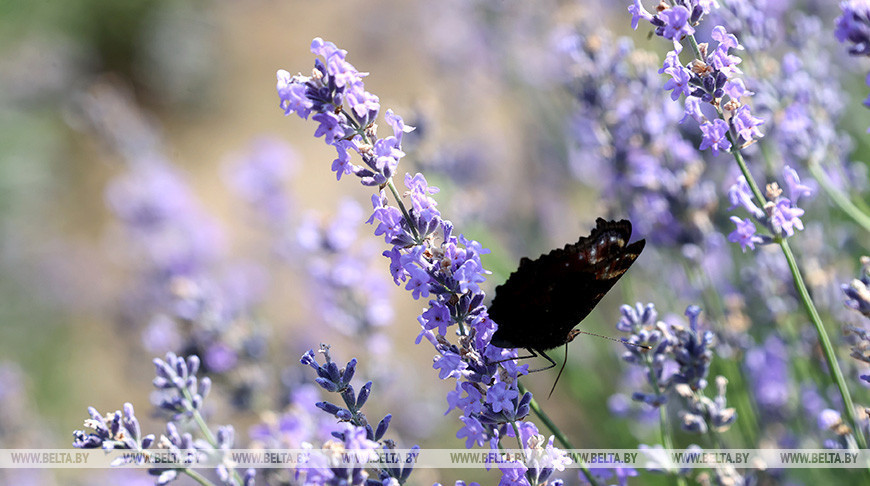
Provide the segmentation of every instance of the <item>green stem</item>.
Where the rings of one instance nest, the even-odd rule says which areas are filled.
[[[834,350],[818,312],[810,296],[787,240],[781,239],[779,244],[785,256],[800,299],[814,326],[831,375],[840,393],[848,420],[858,445],[862,449],[867,449],[867,443],[859,423],[855,415],[855,408],[846,382],[836,357]]]
[[[193,470],[188,468],[183,470],[183,472],[203,486],[213,486],[215,485],[206,478]]]
[[[214,435],[208,426],[201,414],[197,410],[193,410],[193,417],[198,426],[208,442],[214,447],[217,447],[217,441]]]
[[[422,243],[417,228],[412,225],[410,216],[404,205],[391,177],[385,184],[390,190],[392,194],[410,227],[417,243]],[[342,113],[345,115],[348,121],[353,127],[358,135],[360,135],[365,143],[371,143],[370,140],[366,134],[364,127],[361,127],[354,117],[343,108],[341,108]]]
[[[218,443],[216,438],[210,429],[199,411],[195,409],[191,409],[194,420],[208,442],[212,447],[217,448]],[[189,403],[193,403],[193,398],[189,391],[185,387],[180,390]],[[232,470],[233,476],[240,485],[243,482],[241,477],[238,472],[233,468]],[[195,474],[204,480],[205,478],[190,470],[185,470],[185,472],[195,479],[198,479],[192,474]],[[207,483],[200,483],[203,484],[212,484],[209,482]]]
[[[731,152],[754,196],[760,202],[760,207],[764,207],[767,201],[749,170],[741,151],[730,131],[726,135],[732,146]],[[720,117],[724,122],[724,115],[721,110],[717,108]]]
[[[525,449],[525,445],[523,444],[519,428],[515,421],[511,421],[511,425],[515,433],[515,434],[520,450],[524,451]]]
[[[861,211],[847,196],[834,187],[827,175],[823,171],[821,166],[818,162],[810,161],[808,165],[810,172],[819,183],[824,191],[839,208],[867,231],[870,231],[870,216]]]
[[[572,450],[575,449],[568,439],[543,410],[533,397],[529,405],[533,411],[560,443],[563,448]],[[589,470],[588,466],[584,461],[579,461],[578,464],[586,479],[592,486],[600,486],[598,482]],[[518,388],[521,394],[525,394],[527,391],[523,384],[518,382]]]
[[[396,188],[391,177],[386,184],[390,190],[405,219],[408,223],[408,225],[411,229],[414,236],[416,242],[420,244],[422,243],[418,232],[416,227],[412,224],[412,220],[409,213],[406,209]]]
[[[866,439],[855,416],[854,404],[824,326],[808,292],[792,252],[786,240],[775,234],[775,236],[785,256],[801,301],[813,324],[817,333],[831,376],[840,392],[849,424],[852,428],[858,444],[862,449],[867,447]],[[767,201],[749,171],[739,147],[736,143],[735,137],[728,131],[727,137],[732,146],[731,152],[749,186],[755,197],[763,208]],[[688,36],[696,56],[700,59],[696,41],[693,36]],[[716,107],[719,117],[724,120],[724,114],[718,104]]]
[[[670,431],[669,419],[665,404],[658,405],[660,420],[660,433],[662,444],[665,449],[674,449],[673,442]],[[656,394],[660,394],[661,390],[653,365],[652,359],[648,352],[643,354],[646,362],[649,377]],[[674,475],[675,483],[679,486],[686,486],[685,478],[680,475],[677,472],[667,471]]]
[[[703,60],[703,56],[701,54],[699,46],[694,36],[695,35],[692,35],[688,36],[689,43],[692,49],[694,55],[696,59]]]

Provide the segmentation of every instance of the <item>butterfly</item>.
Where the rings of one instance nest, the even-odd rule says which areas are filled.
[[[528,357],[542,356],[551,363],[545,370],[557,365],[545,352],[570,342],[583,331],[574,329],[592,310],[635,261],[645,246],[645,239],[628,244],[632,231],[629,220],[609,221],[599,218],[590,236],[582,237],[575,243],[552,251],[535,259],[521,258],[518,269],[501,285],[496,287],[494,297],[488,309],[489,316],[499,326],[489,342],[499,348],[524,348],[532,354]]]

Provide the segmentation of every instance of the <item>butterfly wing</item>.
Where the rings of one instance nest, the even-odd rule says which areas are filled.
[[[488,314],[499,326],[491,341],[494,346],[509,348],[517,347],[545,351],[566,343],[570,330],[586,317],[602,298],[628,269],[643,249],[645,241],[641,240],[629,245],[632,224],[626,220],[608,222],[600,218],[596,222],[596,227],[589,236],[580,238],[578,242],[553,251],[534,260],[523,258],[517,270],[509,276],[506,282],[495,289],[495,296],[489,308]]]

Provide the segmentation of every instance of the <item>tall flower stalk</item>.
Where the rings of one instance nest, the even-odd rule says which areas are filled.
[[[742,61],[731,50],[743,50],[737,38],[721,26],[713,27],[710,38],[718,43],[715,49],[708,43],[699,43],[695,36],[695,28],[717,3],[709,0],[678,0],[668,3],[660,3],[654,15],[645,9],[639,0],[627,8],[632,15],[632,28],[637,29],[640,20],[648,21],[654,28],[656,34],[672,41],[675,48],[668,54],[661,72],[672,76],[664,87],[672,92],[674,101],[684,96],[686,116],[695,119],[704,137],[698,149],[732,153],[742,175],[741,181],[745,186],[743,203],[766,227],[769,234],[756,237],[756,229],[750,220],[733,219],[738,228],[728,238],[750,248],[756,242],[777,244],[786,260],[799,298],[814,327],[823,351],[831,379],[838,388],[849,424],[854,432],[859,447],[866,448],[867,442],[855,413],[853,400],[821,318],[808,292],[806,284],[787,240],[796,229],[803,229],[799,217],[803,213],[790,199],[780,198],[781,190],[769,184],[766,197],[750,171],[743,154],[743,149],[755,143],[763,136],[759,127],[765,120],[754,117],[746,103],[751,95],[738,75],[743,73],[737,65]],[[692,60],[684,65],[680,59],[684,41],[690,46]],[[709,119],[705,111],[713,108],[713,118]]]
[[[480,256],[487,252],[479,243],[455,232],[452,223],[442,217],[432,196],[440,191],[429,185],[422,174],[406,174],[403,181],[407,191],[401,194],[393,180],[399,161],[405,154],[402,150],[402,136],[414,129],[390,109],[383,116],[392,130],[392,136],[378,138],[376,121],[380,112],[379,98],[365,90],[362,78],[366,76],[345,60],[347,52],[317,37],[311,44],[311,51],[318,57],[311,76],[291,75],[283,69],[277,72],[280,104],[286,115],[293,113],[319,123],[314,134],[336,149],[337,157],[331,164],[338,180],[347,175],[356,176],[364,186],[377,187],[377,192],[372,197],[373,213],[368,222],[375,225],[375,235],[382,236],[391,248],[383,253],[390,261],[390,271],[396,284],[411,292],[414,299],[429,298],[428,306],[418,318],[422,328],[417,343],[425,339],[438,351],[433,363],[441,379],[455,380],[455,389],[447,395],[448,411],[459,409],[463,426],[457,433],[457,438],[464,438],[467,447],[488,445],[496,453],[505,437],[516,439],[521,449],[541,450],[548,460],[531,465],[502,468],[502,480],[515,484],[560,484],[551,474],[563,469],[567,460],[563,452],[553,446],[553,438],[545,439],[534,424],[523,420],[530,412],[531,393],[520,390],[518,378],[528,372],[528,365],[516,365],[516,350],[506,350],[488,344],[496,328],[483,303],[485,296],[479,285],[488,273],[481,264]],[[448,340],[448,329],[453,327],[458,338],[454,344]],[[596,484],[594,477],[584,468],[587,479]],[[352,153],[360,158],[361,164],[352,162]],[[392,196],[395,206],[388,203],[387,190]]]
[[[166,432],[156,442],[154,434],[142,435],[132,404],[126,402],[122,410],[102,416],[93,406],[88,409],[90,418],[83,423],[88,430],[74,430],[73,447],[87,449],[100,448],[104,450],[125,449],[144,453],[141,459],[118,458],[111,464],[115,466],[134,461],[144,461],[144,455],[153,447],[169,451],[183,464],[195,464],[198,457],[207,455],[221,458],[221,464],[214,470],[222,486],[254,486],[255,469],[248,469],[242,476],[223,452],[233,447],[235,433],[231,425],[220,426],[216,432],[212,431],[202,414],[204,401],[211,387],[211,379],[196,377],[200,367],[200,359],[195,355],[184,358],[168,352],[165,359],[155,358],[156,376],[152,383],[158,391],[156,407],[172,416],[166,424]],[[184,473],[202,486],[215,486],[213,482],[190,467],[149,469],[149,474],[155,476],[155,485],[160,486],[168,484]],[[192,434],[179,432],[179,428],[191,421],[196,424],[204,440],[194,438]]]

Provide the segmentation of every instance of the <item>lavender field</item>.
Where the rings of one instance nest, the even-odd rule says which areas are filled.
[[[209,2],[70,0],[60,5],[0,1],[0,484],[19,485],[638,485],[801,485],[870,483],[870,85],[870,1],[680,0],[617,2],[503,1]],[[39,448],[118,457],[110,467],[15,465],[17,451]],[[275,451],[304,451],[295,463]],[[176,458],[172,466],[151,464],[163,456]],[[450,461],[426,465],[441,450]]]

